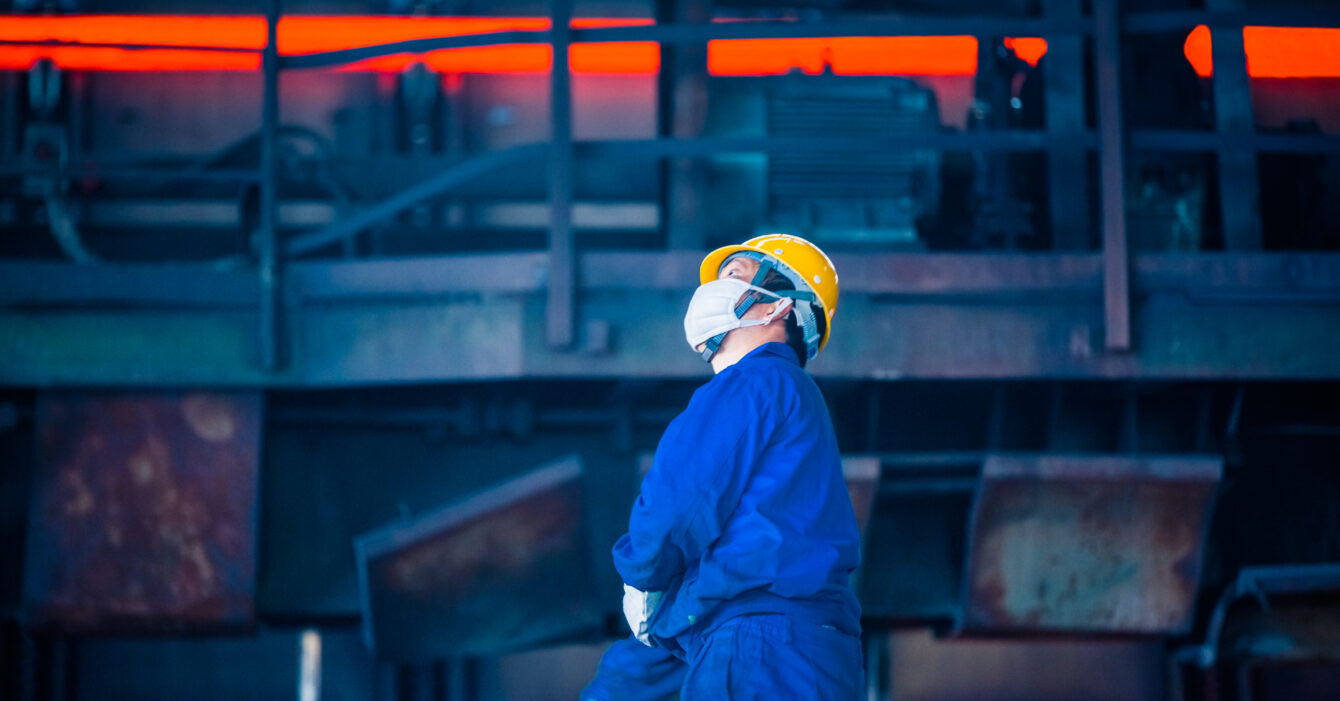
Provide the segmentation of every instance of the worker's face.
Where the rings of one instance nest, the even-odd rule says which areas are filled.
[[[744,256],[737,256],[723,265],[718,274],[718,280],[737,279],[751,284],[760,266],[760,261]],[[777,300],[768,299],[756,292],[747,292],[736,301],[736,305],[747,295],[756,295],[756,302],[745,313],[742,319],[761,319],[766,317],[776,309]]]

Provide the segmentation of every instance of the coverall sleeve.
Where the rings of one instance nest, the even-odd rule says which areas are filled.
[[[653,466],[644,481],[630,518],[629,532],[615,544],[613,552],[616,568],[626,583],[642,591],[665,591],[716,541],[743,493],[757,459],[767,445],[776,423],[765,385],[757,373],[733,372],[721,375],[695,393],[687,409],[669,425],[658,446]]]
[[[579,701],[668,701],[679,693],[688,666],[663,648],[655,648],[645,645],[633,638],[629,638],[614,642],[602,657],[595,678],[580,694]]]

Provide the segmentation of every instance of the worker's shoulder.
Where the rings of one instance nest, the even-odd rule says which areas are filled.
[[[751,352],[722,374],[730,374],[725,383],[741,387],[756,388],[770,394],[775,390],[793,388],[799,385],[810,385],[812,381],[796,360],[795,354],[790,347],[779,343],[769,343]]]

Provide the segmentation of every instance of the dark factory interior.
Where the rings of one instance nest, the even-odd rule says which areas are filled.
[[[666,428],[713,372],[685,343],[683,320],[706,252],[774,231],[804,237],[829,253],[842,287],[829,345],[806,368],[824,394],[860,536],[861,565],[850,576],[859,603],[866,701],[1280,701],[1340,699],[1340,3],[1317,0],[7,0],[0,16],[0,700],[59,701],[114,699],[464,701],[578,699],[607,647],[628,636],[612,554]]]

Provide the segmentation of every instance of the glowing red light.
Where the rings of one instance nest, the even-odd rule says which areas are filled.
[[[25,70],[42,57],[70,70],[159,71],[168,70],[259,70],[266,26],[261,16],[97,15],[67,16],[7,16],[0,19],[0,41],[132,44],[160,47],[147,50],[80,46],[28,46],[0,44],[0,70]],[[972,75],[976,72],[977,44],[972,36],[942,37],[839,37],[804,39],[719,40],[708,42],[708,70],[714,75],[773,75],[794,72],[813,74],[829,71],[841,75]],[[296,55],[417,39],[516,30],[545,30],[549,25],[545,17],[424,17],[291,15],[283,18],[278,29],[279,50],[282,55]],[[1244,38],[1250,76],[1260,78],[1340,77],[1340,29],[1246,27]],[[399,71],[417,60],[442,73],[488,73],[547,72],[553,63],[550,48],[544,45],[523,44],[454,49],[383,57],[341,67],[353,71]],[[652,41],[574,44],[569,57],[571,69],[579,73],[653,74],[659,70],[659,46]],[[1186,38],[1185,55],[1201,77],[1213,75],[1210,30],[1199,26]],[[1034,66],[1047,50],[1045,39],[1018,36],[1005,42],[1024,61]],[[601,27],[651,24],[647,19],[584,18],[573,21],[574,27]],[[248,53],[200,49],[248,49]]]

